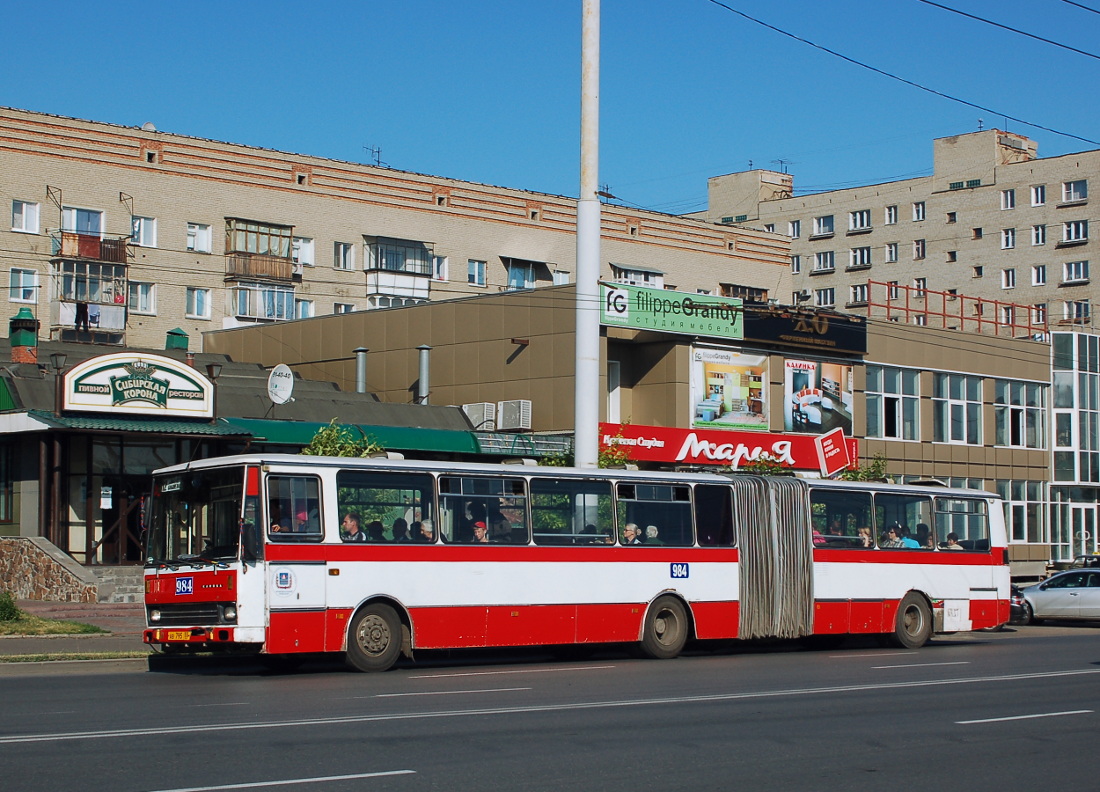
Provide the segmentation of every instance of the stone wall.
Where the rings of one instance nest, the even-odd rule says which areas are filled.
[[[0,537],[0,591],[9,591],[17,599],[59,602],[78,602],[93,603],[97,601],[97,584],[94,575],[42,537]]]

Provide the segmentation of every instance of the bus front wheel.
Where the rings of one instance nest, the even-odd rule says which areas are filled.
[[[687,613],[680,599],[665,596],[655,601],[647,614],[643,629],[641,644],[642,651],[646,656],[656,659],[670,659],[678,656],[686,644],[689,630]]]
[[[899,647],[911,649],[919,648],[925,645],[931,636],[933,627],[931,611],[926,601],[921,595],[911,592],[901,600],[896,616],[894,633],[890,635],[890,642]]]
[[[384,604],[372,604],[361,609],[354,618],[351,625],[346,656],[346,663],[355,670],[367,672],[385,671],[392,667],[400,654],[402,637],[401,622],[393,608]]]

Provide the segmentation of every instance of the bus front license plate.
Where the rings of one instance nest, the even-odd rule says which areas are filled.
[[[182,631],[173,631],[169,630],[167,634],[167,641],[189,641],[192,635],[190,630]]]

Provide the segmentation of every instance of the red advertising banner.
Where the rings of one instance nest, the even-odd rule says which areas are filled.
[[[827,476],[858,463],[858,440],[845,437],[839,428],[822,436],[803,434],[691,429],[600,423],[600,441],[602,445],[627,447],[631,461],[724,466],[736,469],[743,463],[750,462],[765,454],[793,469],[818,471]]]

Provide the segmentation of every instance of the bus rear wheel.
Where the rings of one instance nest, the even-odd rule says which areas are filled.
[[[918,594],[910,592],[901,601],[896,615],[894,632],[889,637],[891,643],[898,647],[912,649],[919,648],[925,645],[931,636],[933,627],[931,611],[925,599]]]
[[[384,604],[372,604],[361,609],[352,620],[348,640],[346,662],[352,669],[367,672],[378,672],[387,670],[393,666],[400,654],[402,637],[400,620],[392,607]]]
[[[686,644],[689,630],[687,613],[680,599],[665,596],[655,601],[647,614],[643,629],[641,644],[642,651],[646,656],[656,659],[670,659],[678,656]]]

